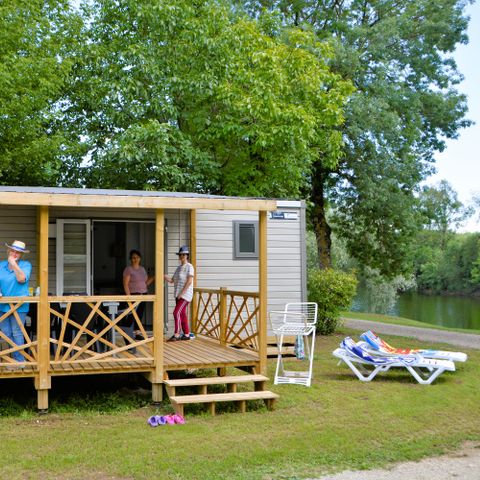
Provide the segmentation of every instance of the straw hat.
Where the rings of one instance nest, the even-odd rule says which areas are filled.
[[[10,245],[6,243],[5,244],[8,248],[16,251],[22,253],[29,253],[29,250],[26,249],[26,246],[24,242],[17,240],[16,240],[11,244],[13,245]]]

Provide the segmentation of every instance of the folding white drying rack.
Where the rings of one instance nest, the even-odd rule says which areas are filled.
[[[313,302],[300,302],[296,303],[287,303],[284,311],[270,311],[269,315],[271,327],[276,337],[278,352],[277,363],[274,384],[298,384],[307,386],[311,386],[315,339],[318,305]],[[283,344],[285,336],[301,336],[304,340],[306,361],[308,362],[308,370],[303,371],[291,370],[285,370],[283,361],[282,352]]]

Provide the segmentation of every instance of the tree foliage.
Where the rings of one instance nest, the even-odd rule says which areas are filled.
[[[65,143],[63,127],[59,122],[64,98],[64,90],[73,62],[66,54],[69,42],[67,32],[72,33],[78,23],[77,18],[70,12],[68,1],[56,0],[43,1],[37,0],[3,0],[0,5],[0,183],[9,185],[26,184],[36,185],[55,184],[58,178],[61,166],[62,147]]]
[[[349,308],[356,292],[357,280],[354,274],[331,269],[314,269],[309,271],[308,276],[308,297],[309,301],[317,303],[318,307],[317,332],[323,335],[328,335],[334,333],[338,324],[340,311]]]
[[[411,257],[414,263],[417,284],[420,291],[428,291],[437,293],[448,292],[468,294],[480,290],[480,233],[468,233],[462,234],[450,232],[442,247],[442,232],[432,230],[424,230],[417,237]]]
[[[458,198],[458,194],[446,180],[441,180],[436,186],[424,186],[420,195],[420,207],[424,217],[424,224],[426,228],[440,232],[443,246],[445,243],[446,237],[449,230],[459,228],[465,220],[473,214],[473,207],[468,207],[463,205]]]
[[[0,6],[0,182],[11,184],[56,184],[110,188],[185,190],[226,194],[283,197],[306,196],[310,202],[310,220],[316,234],[319,264],[330,266],[331,225],[356,260],[385,276],[394,276],[406,268],[411,239],[424,219],[418,201],[421,181],[433,170],[433,154],[444,147],[444,139],[455,137],[460,128],[467,126],[465,98],[454,89],[461,77],[451,56],[458,43],[467,42],[464,9],[469,0],[348,0],[294,0],[208,0],[203,2],[182,0],[85,0],[80,11],[75,13],[67,0],[5,0]]]
[[[335,55],[330,67],[337,73],[353,82],[357,90],[347,104],[345,125],[342,131],[345,142],[345,156],[335,168],[325,168],[320,156],[314,166],[309,194],[313,204],[311,220],[316,232],[321,265],[328,266],[330,250],[330,227],[326,217],[327,200],[334,206],[332,223],[336,232],[346,239],[350,253],[362,263],[378,269],[383,274],[392,275],[406,268],[405,258],[412,238],[421,222],[416,212],[416,194],[420,183],[433,169],[433,152],[444,149],[444,138],[455,138],[460,128],[470,125],[465,119],[467,99],[454,88],[461,78],[451,55],[457,44],[466,42],[467,19],[463,13],[467,0],[404,0],[353,0],[346,2],[331,0],[310,1],[254,0],[241,2],[254,15],[265,9],[281,11],[285,24],[310,27],[320,39],[333,39]]]
[[[71,183],[81,181],[93,187],[184,190],[240,195],[297,196],[319,148],[323,148],[325,165],[333,167],[340,156],[342,140],[337,128],[343,120],[342,109],[351,86],[330,72],[326,64],[331,49],[308,32],[293,28],[283,31],[281,39],[272,33],[277,27],[275,17],[265,17],[261,22],[233,13],[228,4],[216,1],[194,2],[183,0],[118,2],[107,0],[97,0],[86,7],[83,49],[76,67],[69,114],[72,131],[82,132],[82,141],[90,156],[87,163],[77,159],[77,168],[69,169]]]

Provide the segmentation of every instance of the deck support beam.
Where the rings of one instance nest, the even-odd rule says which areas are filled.
[[[38,278],[40,290],[38,309],[37,337],[38,345],[38,374],[35,379],[35,386],[38,396],[37,401],[39,410],[44,411],[48,409],[48,391],[51,387],[51,378],[49,374],[50,350],[49,342],[50,336],[50,320],[48,298],[48,233],[49,211],[48,206],[41,206],[37,208],[38,234],[38,253],[39,273]]]
[[[155,299],[153,313],[153,333],[154,339],[153,346],[154,368],[152,374],[152,401],[155,403],[161,402],[163,397],[163,380],[164,374],[163,355],[164,347],[163,343],[164,337],[164,281],[163,277],[164,273],[164,209],[156,209],[155,240],[155,273],[156,277],[155,288]]]
[[[267,211],[259,211],[259,348],[260,372],[258,373],[265,375],[267,370],[267,304],[268,300],[267,265]]]

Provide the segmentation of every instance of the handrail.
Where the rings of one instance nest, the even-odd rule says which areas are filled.
[[[100,301],[105,302],[110,301],[114,302],[137,301],[141,298],[142,301],[155,301],[155,295],[151,294],[147,295],[89,295],[63,295],[65,296],[49,295],[48,298],[48,302],[74,302],[76,303],[89,301],[94,302]],[[0,304],[13,303],[40,303],[40,296],[13,296],[15,297],[0,296]]]
[[[231,290],[221,287],[219,289],[205,288],[199,288],[195,287],[193,292],[204,293],[209,293],[216,294],[220,293],[221,290],[225,292],[227,294],[237,296],[245,296],[257,298],[259,297],[259,293],[257,292],[243,291]]]
[[[13,296],[15,297],[0,296],[0,304],[13,303],[39,303],[41,299],[37,296]]]
[[[93,296],[85,295],[67,295],[65,296],[49,296],[48,298],[49,302],[72,302],[76,303],[83,302],[120,302],[131,301],[133,302],[141,300],[142,301],[155,301],[155,295],[91,295]]]

